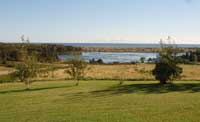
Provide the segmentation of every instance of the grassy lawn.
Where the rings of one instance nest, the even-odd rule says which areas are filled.
[[[14,83],[0,84],[0,122],[198,122],[200,119],[200,82],[191,81],[177,82],[172,85],[161,86],[154,81],[143,81],[125,82],[123,86],[119,86],[117,81],[81,81],[80,86],[74,86],[74,82],[70,81],[49,81],[45,82],[34,82],[30,91],[26,91],[24,84],[18,83]]]

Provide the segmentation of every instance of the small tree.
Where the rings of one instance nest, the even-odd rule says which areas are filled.
[[[127,74],[125,72],[126,69],[119,71],[120,75],[119,76],[119,85],[123,85],[123,84],[127,78],[126,76]]]
[[[28,56],[27,60],[25,62],[21,63],[16,66],[16,70],[14,74],[14,77],[19,79],[22,83],[23,81],[27,87],[27,89],[30,89],[30,84],[32,83],[31,78],[35,77],[37,74],[37,61],[35,56]]]
[[[190,56],[190,61],[194,63],[197,63],[198,61],[198,57],[195,53],[191,53]]]
[[[165,47],[162,45],[161,44],[162,50],[161,48],[159,60],[157,63],[156,61],[156,65],[152,72],[155,77],[155,79],[160,81],[161,84],[165,84],[168,82],[166,81],[171,81],[179,77],[182,72],[182,68],[178,66],[177,67],[178,63],[176,60],[176,55],[177,49],[171,46]]]
[[[70,60],[67,68],[66,73],[70,75],[70,76],[73,80],[77,81],[76,83],[77,87],[79,84],[79,80],[83,79],[85,75],[85,71],[87,68],[87,63],[81,59],[79,58],[75,58]]]
[[[8,51],[7,53],[6,48],[4,48],[0,50],[0,63],[2,64],[6,64],[8,55]]]
[[[145,57],[141,57],[140,60],[141,63],[144,63],[145,61]]]
[[[161,84],[165,84],[168,82],[166,81],[171,81],[179,77],[182,72],[182,68],[178,67],[176,63],[169,61],[159,61],[161,62],[156,63],[156,65],[153,71],[153,75],[155,76],[156,80],[159,80]]]
[[[19,79],[21,81],[19,82],[23,82],[28,78],[30,71],[29,73],[28,67],[29,66],[24,63],[21,63],[16,66],[16,70],[14,74],[14,77]]]

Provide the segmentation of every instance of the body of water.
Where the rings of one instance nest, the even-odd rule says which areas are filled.
[[[139,62],[142,57],[144,57],[146,62],[149,58],[153,59],[157,59],[158,55],[158,53],[154,53],[136,52],[84,52],[79,56],[86,61],[89,61],[93,59],[98,60],[98,59],[102,59],[104,63],[110,63],[117,62],[121,63],[134,62]],[[68,46],[83,47],[122,47],[126,48],[131,47],[150,48],[160,47],[160,44],[142,44],[124,43],[65,43],[64,45]],[[200,45],[196,44],[178,44],[175,46],[179,47],[190,48],[200,48]],[[59,58],[63,60],[67,60],[72,58],[75,56],[71,55],[60,55]],[[178,55],[182,55],[185,53],[181,53]]]
[[[158,53],[142,53],[126,52],[84,52],[79,56],[83,59],[88,62],[89,60],[96,59],[94,60],[102,59],[104,63],[110,63],[117,62],[121,63],[134,62],[139,62],[142,57],[144,57],[146,62],[149,58],[155,59],[156,57],[157,59]],[[59,58],[63,60],[68,60],[74,57],[73,55],[60,55]]]

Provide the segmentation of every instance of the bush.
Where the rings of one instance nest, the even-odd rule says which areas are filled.
[[[176,60],[176,56],[173,52],[173,48],[169,47],[165,47],[160,53],[160,57],[158,62],[157,62],[155,67],[152,72],[155,77],[155,79],[160,81],[161,84],[165,84],[168,82],[166,81],[171,81],[179,77],[182,72],[182,68],[178,66],[176,65],[178,65]]]
[[[37,74],[37,60],[35,56],[28,56],[28,60],[27,58],[26,62],[18,64],[16,67],[16,71],[14,73],[14,77],[18,79],[22,82],[24,82],[27,87],[28,90],[30,88],[30,84],[33,82],[29,79],[35,77]]]
[[[145,57],[141,57],[140,60],[141,63],[144,63],[146,58]]]
[[[90,62],[88,63],[93,64],[104,64],[103,60],[101,59],[99,59],[95,60],[94,58],[88,61]]]
[[[77,81],[76,85],[79,85],[79,80],[83,79],[85,74],[85,70],[87,69],[87,63],[83,60],[82,60],[79,58],[75,58],[71,60],[67,63],[69,63],[67,68],[65,72],[70,75],[72,79]]]

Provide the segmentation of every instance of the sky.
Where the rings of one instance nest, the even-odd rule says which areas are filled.
[[[25,37],[30,39],[31,42],[66,43],[133,43],[157,43],[161,38],[165,39],[169,36],[178,43],[193,44],[200,44],[200,0],[0,0],[0,42],[20,42],[21,35],[25,35]]]

